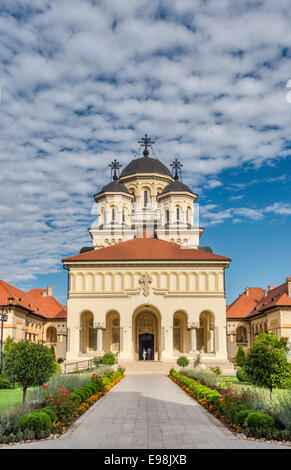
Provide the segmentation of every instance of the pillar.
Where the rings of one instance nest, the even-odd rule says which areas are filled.
[[[188,324],[188,328],[190,331],[190,354],[196,354],[197,352],[197,336],[196,331],[198,327],[199,329],[199,323],[197,322],[193,322]]]

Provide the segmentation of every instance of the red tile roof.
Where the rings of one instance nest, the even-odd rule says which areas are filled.
[[[281,306],[291,306],[291,297],[288,296],[288,289],[287,282],[286,282],[266,292],[266,296],[264,295],[253,309],[249,313],[249,317],[262,313],[267,310],[273,308]],[[288,282],[288,277],[287,280]]]
[[[4,281],[0,280],[0,305],[8,305],[8,299],[13,297],[13,305],[22,308],[30,310],[33,313],[45,318],[66,318],[67,316],[66,308],[59,303],[54,297],[50,296],[42,297],[42,293],[46,289],[33,289],[25,293],[25,292],[9,284]]]
[[[31,296],[35,301],[38,306],[42,309],[46,318],[52,318],[59,319],[67,317],[67,308],[62,305],[52,296],[42,296],[43,292],[46,292],[46,289],[31,289],[27,294]]]
[[[227,319],[236,318],[243,318],[247,317],[250,312],[256,306],[258,302],[264,294],[264,290],[260,288],[253,288],[251,286],[248,290],[248,296],[245,292],[238,297],[232,304],[228,306],[227,311]]]
[[[198,261],[231,261],[229,258],[198,249],[186,249],[177,244],[155,238],[137,238],[107,247],[90,251],[80,254],[65,258],[62,260],[63,262],[80,261],[108,261],[131,260],[142,260],[146,261],[161,260],[170,260],[177,261],[181,260]]]
[[[260,288],[248,288],[249,295],[247,296],[245,292],[238,297],[227,309],[227,319],[236,318],[249,318],[262,313],[272,308],[286,306],[291,306],[291,297],[288,296],[288,288],[287,283],[289,278],[287,278],[285,283],[271,289],[266,292]]]

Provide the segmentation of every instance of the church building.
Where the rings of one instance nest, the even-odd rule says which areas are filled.
[[[197,197],[190,187],[182,182],[182,165],[176,158],[171,165],[172,172],[155,155],[152,140],[145,135],[134,159],[120,172],[121,165],[115,160],[111,163],[111,180],[94,196],[98,209],[98,221],[89,230],[93,246],[81,249],[80,253],[61,260],[68,272],[67,357],[69,361],[87,359],[111,351],[118,354],[122,362],[143,360],[143,350],[148,352],[146,358],[153,361],[173,361],[182,354],[192,358],[200,353],[203,363],[211,365],[227,362],[225,280],[224,271],[229,265],[231,259],[213,253],[209,247],[199,247],[203,228],[199,226],[198,208],[195,204]]]

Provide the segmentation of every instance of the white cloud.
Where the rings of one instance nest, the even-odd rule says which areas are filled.
[[[0,209],[1,225],[0,238],[1,276],[8,280],[29,279],[33,276],[61,269],[60,258],[90,243],[86,230],[92,220],[91,210],[92,196],[109,178],[108,163],[115,157],[124,165],[132,158],[137,147],[136,141],[146,132],[156,140],[156,153],[166,164],[178,155],[184,162],[184,180],[213,190],[221,185],[219,172],[252,164],[256,167],[289,156],[285,146],[289,132],[291,108],[286,99],[287,83],[290,78],[289,58],[283,56],[282,49],[290,46],[291,41],[289,1],[236,2],[225,0],[216,2],[152,0],[129,0],[121,5],[118,0],[57,0],[6,0],[0,20],[1,87],[0,124],[2,130],[0,144]],[[275,210],[243,207],[223,210],[218,206],[204,208],[204,216],[212,223],[219,223],[227,219],[261,220],[268,213],[287,215],[290,207],[278,202]]]

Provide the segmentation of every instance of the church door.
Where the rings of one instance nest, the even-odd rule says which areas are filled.
[[[145,349],[147,353],[146,358],[146,360],[154,360],[154,336],[155,335],[146,333],[144,334],[140,334],[139,337],[139,360],[143,360],[143,350]]]

